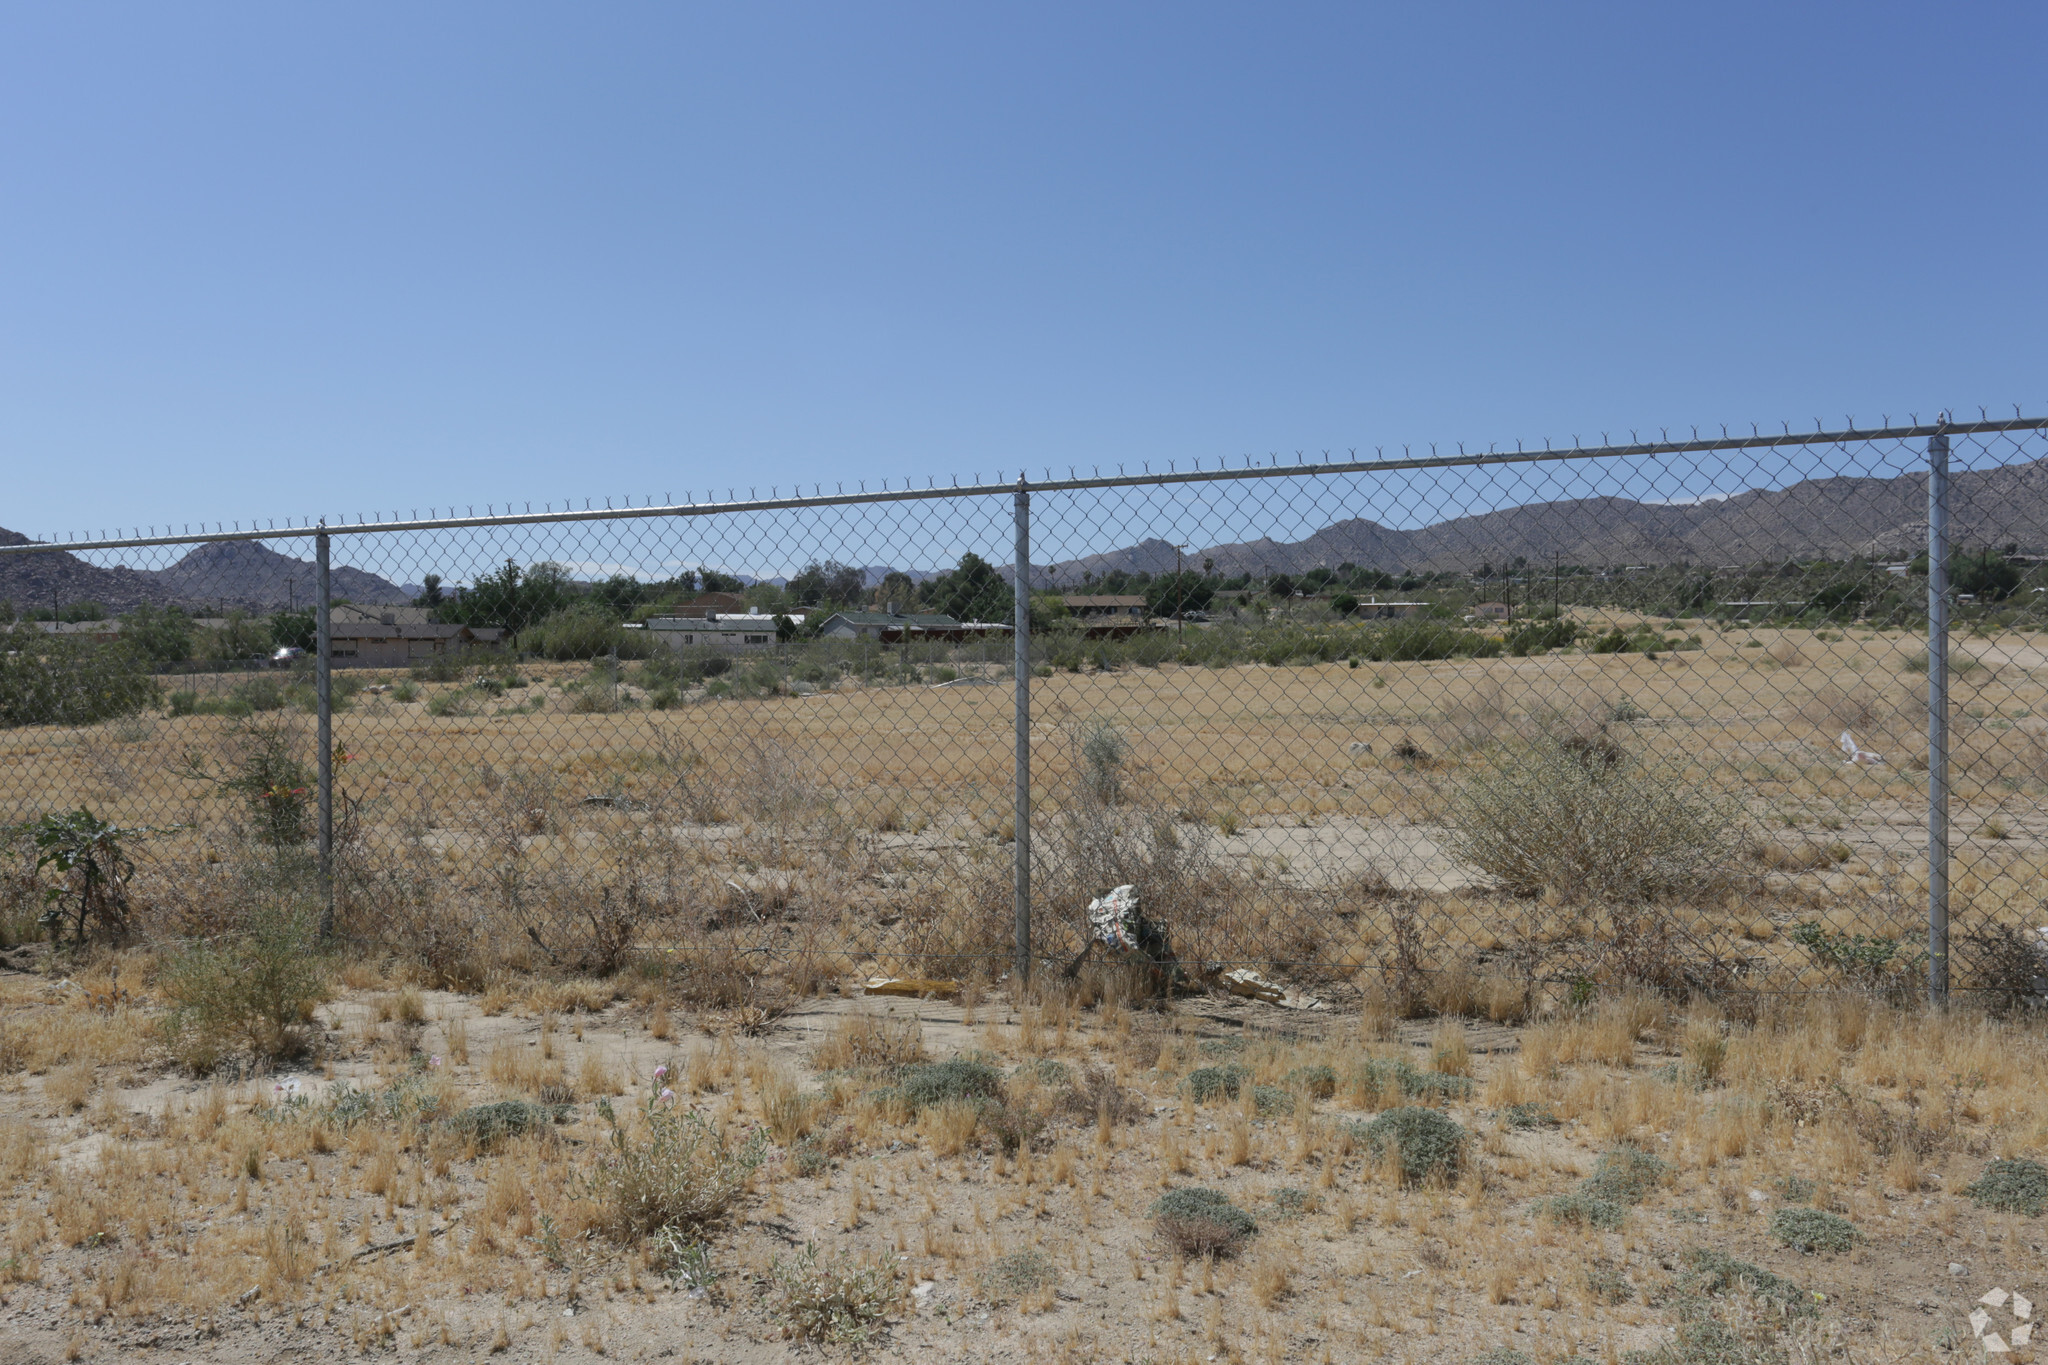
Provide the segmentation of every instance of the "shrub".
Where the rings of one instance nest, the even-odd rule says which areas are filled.
[[[1412,1099],[1460,1100],[1471,1097],[1475,1083],[1467,1077],[1418,1070],[1406,1059],[1367,1058],[1357,1065],[1350,1078],[1371,1098],[1397,1096]]]
[[[814,1243],[807,1243],[803,1252],[786,1262],[778,1257],[771,1266],[771,1278],[781,1299],[777,1312],[789,1334],[805,1340],[856,1345],[866,1341],[900,1296],[894,1266],[841,1252],[822,1260]]]
[[[180,775],[212,784],[242,801],[254,837],[262,843],[285,849],[303,843],[309,835],[308,820],[315,801],[315,773],[303,755],[305,737],[298,722],[286,715],[245,718],[223,737],[224,765],[217,773],[198,752],[185,754]]]
[[[1311,1191],[1296,1187],[1282,1187],[1273,1192],[1272,1197],[1276,1218],[1293,1219],[1317,1211],[1321,1206],[1320,1200]]]
[[[1462,1162],[1467,1135],[1462,1127],[1437,1110],[1415,1107],[1402,1107],[1388,1110],[1367,1123],[1353,1125],[1354,1136],[1377,1158],[1385,1156],[1389,1150],[1397,1151],[1404,1184],[1416,1184],[1435,1177],[1447,1182],[1456,1178]]]
[[[1894,967],[1912,967],[1915,955],[1910,952],[1901,954],[1902,943],[1899,938],[1828,931],[1817,920],[1797,924],[1788,935],[1791,941],[1805,948],[1817,965],[1841,972],[1868,986],[1877,986]]]
[[[2048,1207],[2048,1166],[2029,1159],[2016,1158],[1995,1160],[1986,1165],[1977,1180],[1963,1189],[1977,1205],[2037,1217]]]
[[[1598,1159],[1593,1173],[1584,1183],[1583,1188],[1588,1195],[1630,1205],[1640,1203],[1656,1188],[1670,1168],[1666,1162],[1634,1146],[1624,1145],[1610,1150]]]
[[[428,715],[436,717],[463,716],[471,714],[471,706],[469,700],[458,690],[444,690],[429,697],[425,708]]]
[[[1099,1066],[1090,1066],[1077,1075],[1061,1092],[1058,1102],[1059,1112],[1083,1122],[1100,1122],[1106,1117],[1110,1124],[1130,1123],[1150,1114],[1150,1107],[1143,1097],[1118,1085],[1113,1071]]]
[[[1034,1146],[1050,1122],[1050,1115],[1042,1108],[1013,1098],[1000,1101],[984,1101],[977,1121],[997,1142],[1005,1153],[1015,1153],[1020,1149]]]
[[[0,633],[0,726],[47,725],[83,726],[137,712],[157,703],[161,691],[151,674],[148,654],[124,642],[106,643],[47,634],[33,625],[19,625]]]
[[[1503,1121],[1511,1128],[1522,1129],[1559,1126],[1561,1119],[1549,1106],[1539,1103],[1529,1102],[1512,1105],[1502,1112]]]
[[[1589,1193],[1583,1189],[1538,1200],[1531,1207],[1538,1216],[1557,1223],[1611,1230],[1621,1228],[1628,1210],[1621,1203]]]
[[[1149,1208],[1160,1236],[1180,1255],[1231,1255],[1243,1242],[1259,1232],[1255,1218],[1218,1191],[1200,1187],[1183,1187],[1166,1192]]]
[[[271,1062],[304,1054],[311,1041],[315,1007],[329,996],[327,963],[317,949],[313,917],[304,907],[287,903],[259,904],[248,916],[246,929],[190,944],[171,959],[160,975],[160,986],[171,1007],[163,1022],[166,1040],[182,1062],[196,1071],[212,1070],[224,1057],[241,1050]]]
[[[1326,1065],[1310,1065],[1293,1068],[1282,1077],[1282,1086],[1304,1092],[1317,1099],[1328,1099],[1334,1095],[1337,1081],[1334,1069]]]
[[[650,1095],[641,1106],[646,1132],[637,1138],[628,1134],[608,1100],[600,1100],[598,1110],[609,1126],[609,1152],[601,1156],[590,1186],[606,1207],[613,1233],[623,1240],[635,1240],[669,1226],[691,1233],[721,1221],[741,1194],[748,1177],[761,1165],[766,1153],[766,1134],[756,1129],[737,1144],[693,1111],[677,1112],[673,1101]]]
[[[899,1093],[911,1108],[919,1110],[950,1102],[971,1101],[996,1097],[1001,1091],[1001,1073],[990,1064],[967,1058],[954,1058],[939,1062],[916,1065],[906,1070],[898,1086]]]
[[[1585,748],[1547,738],[1477,768],[1451,796],[1452,822],[1446,844],[1453,855],[1483,870],[1520,895],[1551,888],[1569,897],[1639,902],[1652,897],[1702,889],[1728,860],[1730,831],[1737,812],[1734,803],[1696,783],[1680,770],[1623,753],[1613,762],[1589,759]]]
[[[1807,1253],[1846,1251],[1862,1238],[1860,1232],[1847,1220],[1824,1210],[1807,1207],[1780,1208],[1771,1221],[1769,1232],[1787,1245]]]
[[[1545,653],[1552,649],[1568,648],[1578,638],[1579,625],[1568,617],[1518,622],[1509,628],[1506,638],[1507,652],[1516,657]]]
[[[203,696],[191,689],[171,692],[166,700],[168,714],[173,717],[193,715],[242,717],[252,714],[253,709],[247,702],[230,697]]]
[[[1997,1012],[2009,1012],[2039,998],[2048,986],[2048,947],[2032,928],[1990,921],[1958,936],[1953,950],[1962,978],[1970,988],[1989,996],[1988,1003]]]
[[[259,675],[245,679],[229,687],[229,697],[241,703],[253,712],[260,712],[280,710],[286,705],[285,690],[278,680],[273,677]]]
[[[1635,1288],[1623,1272],[1611,1268],[1595,1265],[1586,1271],[1585,1282],[1588,1293],[1595,1301],[1610,1307],[1624,1304],[1634,1297]]]
[[[1723,1252],[1707,1248],[1691,1248],[1685,1254],[1686,1270],[1681,1279],[1681,1289],[1690,1294],[1713,1295],[1739,1290],[1757,1299],[1774,1305],[1787,1314],[1811,1312],[1814,1305],[1808,1296],[1794,1284],[1752,1264],[1735,1259]]]
[[[1621,1227],[1629,1206],[1642,1202],[1653,1191],[1670,1169],[1666,1162],[1631,1145],[1621,1145],[1603,1154],[1596,1163],[1594,1172],[1573,1192],[1536,1201],[1532,1209],[1540,1216],[1559,1222],[1609,1229]]]
[[[68,813],[54,813],[5,831],[8,836],[31,843],[35,851],[34,874],[52,867],[59,876],[58,886],[43,889],[42,896],[48,907],[38,922],[57,927],[59,940],[66,922],[73,928],[74,943],[83,944],[89,935],[109,940],[121,937],[127,929],[127,884],[134,867],[122,846],[124,840],[153,832],[147,828],[122,828],[83,809]]]
[[[569,1113],[569,1106],[507,1100],[470,1107],[454,1114],[446,1121],[448,1129],[458,1138],[471,1143],[480,1151],[488,1150],[504,1140],[543,1130],[553,1123],[562,1121]]]
[[[828,1169],[831,1164],[831,1157],[824,1144],[815,1136],[802,1138],[791,1150],[792,1166],[799,1177],[813,1177]]]
[[[326,1122],[343,1129],[367,1122],[379,1122],[402,1126],[433,1120],[439,1113],[442,1105],[441,1096],[428,1084],[425,1075],[415,1074],[401,1077],[389,1083],[381,1090],[359,1090],[346,1080],[337,1082],[324,1096],[317,1110],[312,1110],[301,1097],[286,1098],[284,1110],[293,1116],[315,1113]]]
[[[996,1257],[976,1276],[981,1297],[991,1303],[1008,1302],[1056,1285],[1060,1278],[1057,1266],[1049,1255],[1035,1248],[1024,1248]]]
[[[520,633],[518,644],[520,651],[556,660],[603,658],[616,648],[623,655],[634,648],[643,632],[626,632],[616,617],[595,604],[579,604],[550,614],[540,623]]]
[[[664,1227],[656,1232],[651,1240],[652,1260],[672,1287],[701,1292],[709,1288],[719,1277],[710,1259],[709,1248],[703,1242],[691,1239],[684,1231],[673,1227]]]
[[[1365,659],[1376,662],[1434,661],[1458,657],[1496,657],[1502,652],[1502,641],[1442,620],[1410,619],[1363,632],[1358,652]]]
[[[1220,1098],[1235,1099],[1244,1080],[1250,1076],[1248,1069],[1238,1064],[1232,1063],[1221,1066],[1199,1068],[1189,1073],[1184,1083],[1190,1097],[1198,1105]]]
[[[1291,1113],[1295,1104],[1289,1092],[1279,1087],[1256,1085],[1253,1089],[1253,1103],[1257,1114],[1268,1117]]]

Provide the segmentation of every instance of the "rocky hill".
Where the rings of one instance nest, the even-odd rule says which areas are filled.
[[[164,570],[96,566],[64,550],[0,556],[0,600],[10,601],[20,610],[60,603],[96,602],[114,615],[145,604],[181,604],[195,611],[214,611],[224,608],[264,612],[313,601],[314,563],[286,556],[256,541],[228,541],[200,544]],[[372,573],[337,564],[329,570],[333,597],[365,604],[385,605],[409,602],[415,593]],[[0,545],[28,545],[29,537],[0,528]],[[139,556],[159,551],[130,551]]]
[[[40,553],[0,555],[0,598],[10,602],[15,610],[23,613],[37,607],[92,601],[115,613],[124,612],[144,604],[162,604],[172,600],[169,591],[152,575],[125,568],[101,568],[60,550]],[[0,527],[0,545],[24,545],[32,543],[27,536]]]
[[[311,560],[291,558],[257,541],[222,541],[198,545],[173,565],[150,575],[176,599],[196,604],[267,611],[312,603],[315,567]],[[347,566],[330,565],[330,590],[333,597],[367,605],[395,605],[410,602],[412,594],[381,576]]]
[[[1360,517],[1338,519],[1296,542],[1267,539],[1214,545],[1183,554],[1185,566],[1211,559],[1221,575],[1287,573],[1347,563],[1389,571],[1465,570],[1513,559],[1598,566],[1674,563],[1725,566],[1810,558],[1904,560],[1923,550],[1926,536],[1926,475],[1915,473],[1892,478],[1830,478],[1804,481],[1780,490],[1757,490],[1694,504],[1645,503],[1615,496],[1533,503],[1402,530]],[[2035,554],[2048,547],[2048,461],[1956,474],[1951,479],[1951,537],[1958,546],[2014,545]],[[1048,581],[1068,585],[1113,570],[1160,572],[1174,568],[1175,548],[1164,540],[1145,540],[1124,548],[1058,562],[1045,571]]]

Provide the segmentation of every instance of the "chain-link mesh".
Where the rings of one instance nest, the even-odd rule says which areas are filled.
[[[1121,884],[1185,976],[1249,967],[1296,993],[1380,992],[1397,1007],[1491,1009],[1502,1017],[1618,979],[1678,990],[1912,989],[1930,976],[1929,818],[1948,817],[1949,981],[2008,1000],[2040,993],[2048,710],[2036,679],[2048,596],[2048,445],[2033,420],[1486,457],[1214,468],[1030,483],[1030,960],[1063,973],[1110,931],[1089,904]],[[842,498],[331,527],[332,918],[345,941],[413,954],[452,981],[525,966],[604,972],[651,962],[737,1001],[764,979],[798,990],[849,977],[996,978],[1015,951],[1014,485]],[[13,625],[0,697],[0,819],[18,823],[8,933],[33,932],[30,820],[79,809],[137,830],[126,914],[169,932],[206,931],[234,878],[316,876],[320,832],[315,537],[298,529],[0,548],[0,617]],[[1929,445],[1948,441],[1949,794],[1930,806]]]

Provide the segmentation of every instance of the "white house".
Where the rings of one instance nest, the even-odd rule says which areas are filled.
[[[775,619],[773,615],[710,613],[702,617],[669,616],[649,618],[645,626],[672,649],[709,648],[738,652],[767,649],[777,642]]]

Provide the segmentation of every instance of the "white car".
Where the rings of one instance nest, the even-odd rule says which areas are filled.
[[[274,651],[270,658],[269,662],[274,666],[282,667],[303,656],[306,651],[299,647],[293,646],[283,646]]]

